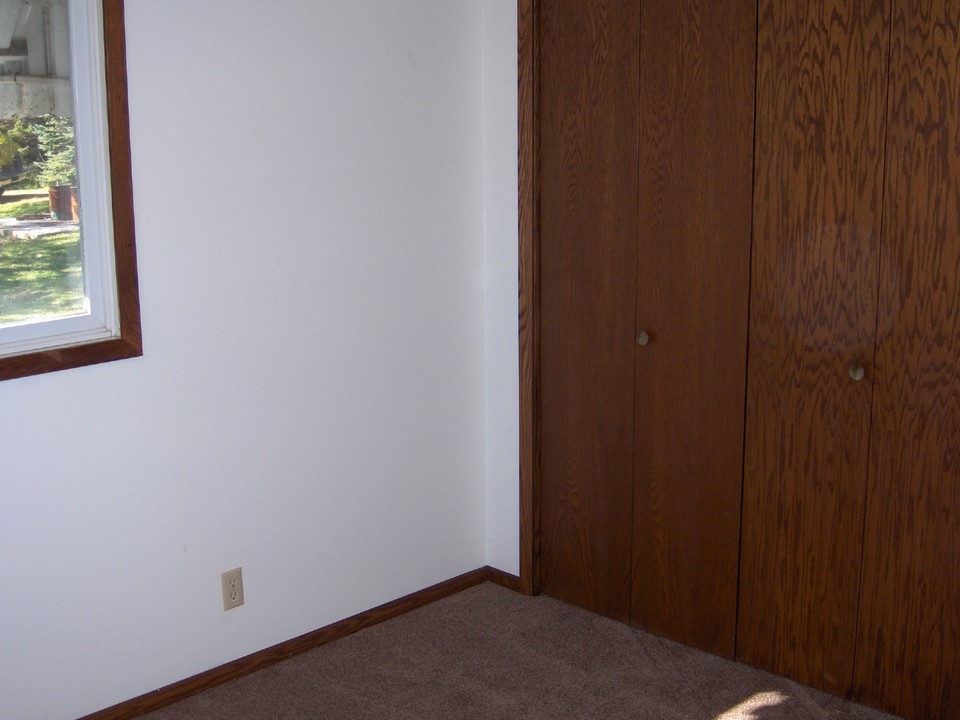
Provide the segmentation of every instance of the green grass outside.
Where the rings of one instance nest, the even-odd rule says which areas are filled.
[[[48,198],[31,198],[0,203],[0,218],[5,218],[18,217],[29,215],[49,214],[50,210]]]
[[[81,259],[80,235],[78,231],[73,231],[24,240],[0,237],[0,326],[25,321],[79,313],[84,310],[84,298]]]

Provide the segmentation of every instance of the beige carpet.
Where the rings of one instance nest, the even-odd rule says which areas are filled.
[[[144,716],[149,720],[387,719],[494,718],[552,719],[575,718],[653,720],[891,720],[892,716],[829,696],[772,675],[677,645],[546,597],[528,598],[489,584],[485,584]]]

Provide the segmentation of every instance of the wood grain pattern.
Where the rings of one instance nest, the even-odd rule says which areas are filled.
[[[865,540],[863,587],[856,674],[856,698],[917,720],[946,720],[960,717],[960,79],[960,2],[894,0],[886,187],[876,373],[869,498]]]
[[[113,339],[0,358],[0,381],[133,357],[142,356],[142,343],[134,223],[126,75],[124,15],[124,0],[103,0],[104,49],[107,98],[107,117],[114,233],[114,245],[120,325],[120,336]]]
[[[490,580],[507,587],[511,581],[509,576],[488,566],[451,579],[325,627],[290,640],[125,702],[85,716],[78,720],[131,720],[221,684],[280,662],[291,657],[406,613]]]
[[[639,246],[637,264],[637,328],[647,330],[654,340],[646,347],[636,347],[635,473],[632,623],[680,642],[731,658],[734,652],[741,493],[753,167],[756,2],[745,0],[706,3],[693,0],[648,1],[642,4],[640,54]]]
[[[537,413],[537,393],[539,372],[538,291],[539,268],[536,217],[537,178],[536,105],[536,0],[518,0],[518,77],[519,259],[520,477],[520,579],[522,590],[528,595],[539,591],[539,482]]]
[[[124,0],[102,0],[104,30],[105,80],[107,95],[107,109],[114,244],[121,340],[128,346],[131,354],[142,355],[142,344],[133,198],[127,81]]]
[[[744,661],[837,694],[849,694],[852,681],[868,453],[881,215],[885,107],[889,37],[889,2],[870,0],[761,0],[759,23],[755,192],[740,596],[737,655]],[[854,362],[867,368],[867,379],[853,383],[847,371]]]
[[[629,619],[632,489],[634,319],[637,210],[637,102],[639,1],[545,0],[539,4],[538,92],[540,217],[540,320],[541,558],[542,586],[546,593],[625,622]]]

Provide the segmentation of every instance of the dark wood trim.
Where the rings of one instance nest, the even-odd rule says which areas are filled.
[[[103,0],[108,125],[116,270],[121,328],[121,338],[137,356],[142,354],[138,275],[136,257],[128,99],[125,35],[124,0]]]
[[[488,577],[488,581],[515,592],[529,594],[524,591],[521,578],[515,575],[510,574],[495,568],[487,567]]]
[[[0,381],[143,355],[142,346],[134,225],[125,52],[124,0],[103,0],[103,13],[107,111],[117,288],[120,317],[120,336],[116,338],[18,355],[0,359]]]
[[[84,716],[78,720],[129,720],[172,704],[221,684],[275,664],[299,654],[399,616],[488,581],[516,590],[520,584],[519,578],[489,567],[483,567],[448,580],[295,638],[106,709]]]
[[[519,329],[520,367],[520,590],[527,594],[539,593],[539,533],[538,488],[539,470],[537,416],[537,379],[539,375],[539,334],[537,310],[538,306],[539,276],[537,234],[537,193],[536,70],[536,34],[537,0],[518,0],[518,129],[519,151]]]

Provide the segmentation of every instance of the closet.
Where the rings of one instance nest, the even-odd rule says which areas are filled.
[[[609,616],[732,658],[735,632],[751,204],[756,5],[745,0],[630,2],[543,2],[539,4],[540,316],[541,578],[544,592]]]
[[[960,3],[954,0],[542,1],[537,2],[539,334],[538,402],[540,586],[544,592],[676,640],[919,720],[960,717],[960,68]]]
[[[960,287],[960,2],[858,2],[847,0],[792,2],[762,1],[758,46],[753,247],[737,657],[825,690],[917,718],[960,718]]]
[[[954,1],[922,2],[899,0],[893,4],[885,182],[869,475],[853,696],[871,704],[888,707],[911,718],[960,718],[960,3]]]
[[[874,360],[883,191],[890,2],[776,0],[764,3],[758,41],[754,227],[744,481],[738,654],[743,660],[834,693],[847,694],[852,678],[858,606],[872,396],[876,375]]]

